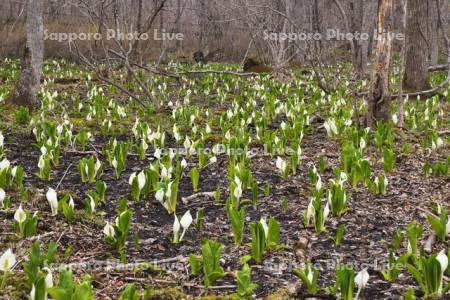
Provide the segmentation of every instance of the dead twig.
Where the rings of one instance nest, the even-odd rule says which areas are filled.
[[[65,171],[58,184],[59,185],[57,185],[55,190],[59,190],[58,189],[62,182],[65,178],[67,174],[71,167],[72,167],[73,163],[70,163],[66,170]]]
[[[187,197],[182,197],[182,202],[185,204],[189,203],[188,202],[197,198],[203,197],[207,197],[212,198],[214,197],[215,192],[201,192],[199,193],[198,193],[191,195]]]

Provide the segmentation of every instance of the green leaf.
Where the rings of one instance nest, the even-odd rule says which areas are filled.
[[[139,300],[139,296],[137,291],[136,288],[135,284],[128,284],[125,289],[122,293],[119,299],[122,300]]]
[[[205,275],[204,282],[206,287],[212,284],[218,279],[224,276],[224,271],[220,264],[220,257],[222,249],[222,245],[220,243],[208,240],[205,240],[202,245],[203,267],[204,277]]]
[[[89,276],[87,276],[83,281],[81,284],[76,286],[72,297],[72,300],[89,300],[93,299],[93,295],[94,295],[91,284],[91,281]]]
[[[278,245],[280,240],[280,226],[278,222],[272,217],[270,217],[268,221],[268,231],[267,244],[269,248],[272,248]]]
[[[406,292],[404,296],[404,300],[416,300],[415,292],[414,289],[410,288],[412,289],[410,289]]]
[[[192,272],[194,275],[198,275],[202,273],[203,266],[203,262],[202,257],[200,257],[194,254],[189,254],[189,260]]]
[[[246,209],[247,208],[243,207],[238,211],[234,206],[231,199],[229,199],[226,203],[226,210],[230,221],[233,234],[234,241],[236,245],[240,245],[242,242],[243,238],[243,234],[245,222],[245,217],[247,213]]]
[[[253,290],[257,288],[259,286],[251,281],[251,270],[248,264],[244,264],[242,270],[237,272],[236,278],[237,282],[237,292],[240,297],[245,298],[252,296],[253,292]]]
[[[266,248],[266,241],[265,234],[263,226],[260,222],[257,222],[253,224],[250,224],[250,229],[252,237],[252,240],[251,244],[252,246],[251,250],[251,254],[254,260],[258,263],[260,263],[265,252]]]

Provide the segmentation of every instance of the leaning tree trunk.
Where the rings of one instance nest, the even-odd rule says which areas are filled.
[[[393,0],[378,0],[378,7],[377,33],[377,43],[374,56],[371,84],[368,99],[368,111],[366,117],[366,126],[373,127],[375,121],[381,119],[388,120],[388,109],[389,105],[387,96],[389,92],[389,88],[391,65],[392,41],[391,35],[393,26],[392,22],[393,6]]]
[[[406,37],[407,41],[406,46],[406,53],[404,81],[404,88],[409,91],[412,92],[428,89],[430,87],[428,81],[428,65],[427,61],[428,53],[428,45],[426,36],[428,19],[427,12],[427,1],[421,0],[409,0],[408,7],[407,26]]]
[[[39,106],[38,93],[41,77],[43,61],[44,44],[43,11],[43,0],[27,0],[27,16],[26,20],[27,38],[23,59],[21,65],[21,71],[19,79],[14,88],[8,102],[20,106],[25,106],[32,108]]]

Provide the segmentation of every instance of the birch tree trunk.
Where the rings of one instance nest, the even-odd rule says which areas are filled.
[[[427,60],[428,56],[428,44],[426,36],[427,30],[427,1],[421,0],[409,0],[408,9],[406,39],[406,53],[404,81],[404,88],[408,91],[413,92],[427,89],[430,87],[428,81],[428,64]]]
[[[20,76],[8,101],[8,102],[18,106],[26,106],[31,109],[36,107],[39,105],[38,94],[42,71],[44,48],[43,0],[27,0],[27,12],[26,23],[27,39],[23,57],[21,64],[21,69]]]
[[[370,127],[374,126],[376,120],[388,120],[388,110],[389,104],[386,96],[389,94],[389,86],[392,61],[392,40],[390,37],[393,27],[392,21],[393,9],[393,0],[378,0],[377,38],[377,43],[374,55],[371,83],[368,99],[368,111],[366,117],[366,125]]]

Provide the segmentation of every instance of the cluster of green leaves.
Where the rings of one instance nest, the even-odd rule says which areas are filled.
[[[94,300],[94,294],[91,277],[88,275],[84,276],[78,284],[73,279],[73,275],[71,271],[65,269],[61,269],[59,273],[59,277],[58,284],[48,289],[49,295],[55,300]]]
[[[272,217],[268,218],[268,223],[267,225],[264,219],[249,225],[252,239],[251,242],[251,256],[255,261],[257,263],[261,263],[264,256],[267,250],[279,249],[283,246],[280,243],[280,226],[278,222]]]
[[[131,224],[132,214],[132,210],[128,207],[127,202],[125,199],[121,201],[120,206],[117,212],[118,214],[116,223],[112,225],[114,229],[114,235],[105,237],[106,241],[114,245],[119,252],[123,252],[126,243],[130,228]]]
[[[202,255],[198,256],[194,254],[189,254],[189,260],[192,272],[194,275],[198,275],[202,274],[204,279],[204,284],[206,288],[207,288],[213,284],[219,279],[225,276],[225,273],[223,269],[220,265],[221,254],[223,247],[219,242],[208,240],[203,240],[201,248]]]
[[[87,158],[83,158],[79,161],[78,165],[78,169],[81,175],[82,182],[84,183],[88,182],[90,183],[94,183],[102,174],[102,167],[101,162],[97,159],[96,161],[92,155],[91,157]]]

